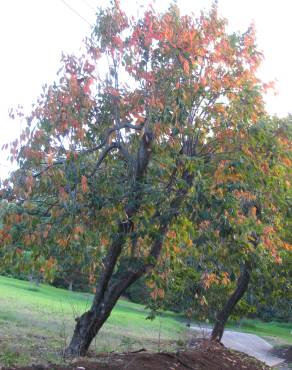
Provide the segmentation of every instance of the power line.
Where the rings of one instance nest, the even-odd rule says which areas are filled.
[[[94,12],[96,12],[96,10],[89,2],[85,0],[80,0],[86,5],[88,5],[86,6]]]
[[[13,167],[0,163],[0,166],[5,167],[9,169],[15,169]]]
[[[64,0],[59,0],[74,13],[90,26],[92,26],[92,24],[77,11],[72,7]]]

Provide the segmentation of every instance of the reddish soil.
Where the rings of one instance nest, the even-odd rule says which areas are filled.
[[[240,370],[266,370],[271,368],[261,362],[244,354],[226,349],[223,345],[211,342],[206,340],[202,340],[195,345],[192,349],[175,353],[149,353],[145,351],[117,354],[102,354],[97,357],[74,361],[70,365],[62,366],[51,365],[46,367],[36,365],[29,367],[17,368],[17,370],[86,370],[143,370],[141,369],[150,370],[229,370],[233,369]],[[13,370],[11,368],[2,370]]]

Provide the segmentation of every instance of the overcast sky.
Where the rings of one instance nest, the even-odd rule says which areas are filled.
[[[53,81],[60,66],[61,51],[70,52],[78,52],[83,39],[90,34],[90,26],[95,20],[95,9],[97,5],[105,5],[108,1],[96,0],[9,0],[1,2],[0,15],[0,40],[1,50],[0,67],[1,73],[0,98],[0,116],[1,128],[0,145],[15,138],[19,134],[21,123],[8,120],[8,109],[19,104],[24,105],[28,111],[40,92],[43,84]],[[219,12],[229,20],[229,30],[234,31],[245,31],[251,23],[255,23],[259,48],[264,51],[265,59],[260,72],[260,77],[266,80],[277,80],[278,95],[266,97],[268,113],[284,116],[292,111],[292,104],[290,100],[292,81],[292,49],[291,45],[292,27],[291,17],[292,13],[292,0],[219,0]],[[177,0],[178,5],[183,13],[197,12],[203,8],[208,9],[213,0]],[[127,12],[135,15],[143,11],[136,0],[121,0],[122,6]],[[0,151],[0,178],[6,177],[11,165],[6,159],[7,155]],[[169,1],[161,0],[155,0],[156,7],[160,10],[166,9]],[[146,5],[150,2],[140,0],[139,4]]]

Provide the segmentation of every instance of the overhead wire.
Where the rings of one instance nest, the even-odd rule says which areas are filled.
[[[69,4],[64,0],[60,0],[62,3],[76,15],[81,19],[87,24],[90,26],[92,26],[92,23],[91,23],[75,9]],[[90,4],[85,0],[81,0],[85,5],[93,11],[95,12],[96,11],[91,4]],[[0,166],[3,167],[14,170],[14,168],[8,165],[1,163],[0,162]],[[20,125],[20,129],[21,131],[21,127]]]
[[[92,26],[92,24],[84,17],[76,10],[64,0],[59,0],[68,8],[80,18],[90,26]]]
[[[81,0],[86,6],[94,12],[96,12],[96,9],[86,0]]]
[[[2,163],[0,163],[0,166],[5,167],[9,169],[15,169],[13,167],[6,165]]]

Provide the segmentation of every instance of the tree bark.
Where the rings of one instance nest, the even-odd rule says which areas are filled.
[[[143,275],[154,267],[158,257],[162,248],[164,237],[168,229],[166,224],[161,225],[159,230],[160,234],[159,238],[154,240],[149,256],[153,257],[153,261],[147,264],[143,264],[139,269],[133,271],[129,269],[121,278],[117,283],[113,284],[110,283],[111,276],[117,260],[121,252],[123,242],[118,242],[111,249],[108,255],[107,262],[108,264],[99,280],[98,287],[91,308],[80,317],[76,319],[76,324],[72,339],[65,352],[66,355],[73,356],[85,356],[92,341],[99,331],[110,315],[112,310],[120,297],[127,289]]]
[[[218,314],[211,335],[211,339],[220,342],[222,338],[226,324],[236,305],[239,301],[244,295],[248,288],[250,280],[250,275],[252,268],[252,260],[245,262],[237,282],[237,286],[235,290],[231,295],[224,306],[222,310]],[[257,211],[257,216],[261,217],[260,216],[261,212],[260,207],[258,203],[254,201],[243,201],[242,206],[243,212],[247,217],[251,211],[252,207],[256,207]],[[260,241],[260,237],[257,233],[253,231],[250,235],[252,239],[252,243],[255,248],[257,247]]]
[[[223,308],[217,315],[216,321],[212,330],[211,339],[220,342],[222,338],[224,331],[225,326],[228,320],[236,305],[243,296],[247,290],[250,279],[250,268],[247,263],[245,263],[241,273],[237,281],[237,286],[235,290],[228,299]]]
[[[177,207],[183,201],[186,191],[180,191],[180,195],[172,200],[170,209],[174,210],[168,218],[164,218],[160,225],[156,238],[153,242],[149,254],[148,263],[144,263],[141,267],[135,270],[128,269],[116,284],[110,282],[114,268],[122,249],[123,241],[122,237],[116,239],[116,243],[111,248],[107,256],[106,267],[99,280],[93,303],[89,311],[85,312],[81,317],[76,319],[76,324],[72,339],[65,352],[66,355],[73,356],[85,356],[92,341],[99,331],[110,315],[112,310],[120,297],[126,290],[142,276],[154,268],[159,257],[163,244],[164,238],[168,230],[168,226],[177,214]]]

